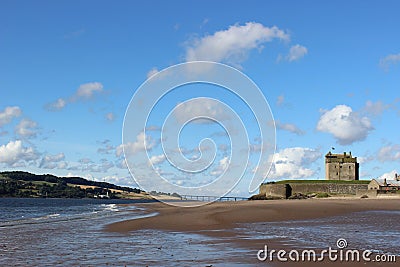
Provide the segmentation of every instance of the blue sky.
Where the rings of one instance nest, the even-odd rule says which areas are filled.
[[[123,162],[121,149],[124,114],[135,91],[150,75],[175,64],[196,60],[208,60],[223,63],[237,68],[252,79],[262,91],[269,104],[276,123],[276,151],[273,165],[268,179],[324,179],[323,155],[335,146],[335,152],[351,151],[361,161],[360,178],[368,179],[400,171],[399,104],[400,63],[399,4],[395,1],[190,1],[1,1],[0,17],[0,170],[21,170],[66,176],[73,175],[125,185],[136,186]],[[226,101],[241,114],[246,114],[246,108],[217,88],[192,85],[185,93],[171,94],[160,107],[151,126],[159,127],[167,110],[192,97],[211,96]],[[218,136],[219,128],[195,124],[182,139],[184,148],[195,157],[199,133],[215,137],[216,144],[225,144],[224,137]],[[218,152],[213,170],[219,170],[226,165],[225,157],[229,156],[225,148]],[[244,181],[232,191],[233,195],[248,195]],[[156,146],[151,153],[158,165],[166,163]],[[253,140],[257,139],[257,134],[250,127],[249,134]]]

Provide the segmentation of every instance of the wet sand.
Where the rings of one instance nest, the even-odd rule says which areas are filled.
[[[189,208],[170,206],[163,203],[151,203],[139,204],[147,209],[151,213],[156,212],[160,214],[156,216],[134,220],[130,220],[111,224],[106,227],[106,231],[117,232],[127,232],[142,229],[154,229],[186,232],[189,231],[204,231],[211,235],[222,234],[218,230],[224,230],[228,233],[232,231],[236,224],[241,223],[268,222],[294,220],[299,220],[328,217],[359,211],[378,210],[400,210],[400,200],[384,199],[310,199],[306,200],[291,200],[257,201],[218,202],[198,207]]]
[[[189,208],[170,206],[163,203],[153,203],[139,204],[147,209],[149,213],[158,212],[157,216],[114,223],[106,226],[105,230],[111,232],[127,233],[138,230],[149,229],[178,232],[192,232],[220,238],[220,242],[224,242],[257,251],[263,248],[265,240],[257,238],[250,238],[244,239],[239,237],[240,233],[235,229],[242,224],[251,223],[286,221],[316,219],[348,214],[354,212],[384,210],[400,210],[400,199],[308,199],[306,200],[286,200],[262,201],[218,202],[198,207]],[[248,256],[248,262],[262,266],[272,266],[285,264],[287,266],[301,266],[320,265],[337,266],[339,262],[307,262],[303,263],[289,262],[284,263],[274,262],[258,262],[255,256]],[[296,248],[296,244],[288,244],[281,240],[269,240],[268,244],[275,249],[285,249]],[[369,263],[361,262],[351,263],[347,262],[345,266],[395,266],[397,263]]]

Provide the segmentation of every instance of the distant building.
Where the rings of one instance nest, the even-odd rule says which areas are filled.
[[[359,163],[357,163],[357,157],[352,157],[351,152],[348,155],[345,151],[343,154],[333,154],[329,151],[325,156],[325,174],[326,180],[344,180],[346,181],[359,180]]]
[[[383,191],[386,192],[395,192],[399,190],[400,190],[400,178],[396,173],[394,179],[395,180],[387,180],[386,178],[382,179],[372,179],[368,186],[368,190],[377,190],[381,192]]]

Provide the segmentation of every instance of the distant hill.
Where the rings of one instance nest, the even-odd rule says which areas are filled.
[[[140,189],[120,186],[105,182],[92,181],[79,177],[59,177],[49,174],[39,175],[21,171],[13,171],[11,172],[0,172],[0,197],[47,197],[70,198],[83,198],[87,197],[92,198],[98,197],[119,198],[143,197],[146,195]]]

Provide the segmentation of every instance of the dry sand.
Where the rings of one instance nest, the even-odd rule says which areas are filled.
[[[120,233],[133,231],[141,229],[152,229],[183,232],[196,232],[201,231],[202,234],[224,237],[225,242],[227,240],[240,246],[255,249],[260,249],[263,247],[262,240],[242,240],[235,237],[235,227],[239,223],[246,223],[265,222],[309,219],[327,217],[347,214],[353,212],[373,210],[400,210],[400,199],[308,199],[306,200],[284,200],[262,201],[218,202],[198,207],[187,208],[171,206],[161,203],[152,203],[140,204],[150,212],[159,212],[157,216],[114,223],[107,226],[105,230]],[[388,264],[383,264],[347,263],[346,266],[385,266]],[[273,245],[275,249],[286,248],[278,239]],[[338,264],[324,261],[324,265],[333,266]],[[298,266],[300,263],[284,263],[286,265],[293,266]],[[317,264],[305,263],[299,265],[306,266]],[[268,265],[258,262],[262,266]],[[271,267],[271,262],[267,264]],[[283,263],[273,263],[279,265]]]

